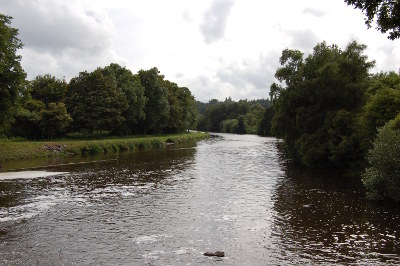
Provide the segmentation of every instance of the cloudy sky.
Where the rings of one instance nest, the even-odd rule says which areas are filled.
[[[18,28],[24,47],[20,52],[22,56],[22,64],[28,75],[28,80],[47,73],[68,80],[82,71],[91,71],[115,62],[127,67],[135,73],[139,70],[157,67],[168,80],[189,88],[198,100],[205,101],[215,98],[222,100],[230,96],[235,100],[244,99],[267,98],[270,84],[275,81],[274,74],[279,62],[281,51],[286,48],[297,49],[309,54],[316,44],[325,40],[329,44],[337,44],[343,48],[352,40],[368,45],[367,54],[369,58],[376,61],[374,72],[385,71],[397,71],[400,67],[400,40],[392,41],[388,40],[385,35],[373,29],[368,30],[364,23],[364,16],[360,10],[355,10],[341,0],[285,0],[277,1],[253,0],[74,0],[1,0],[0,13],[14,17],[12,26]]]

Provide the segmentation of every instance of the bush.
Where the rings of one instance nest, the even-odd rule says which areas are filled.
[[[390,121],[377,131],[378,133],[372,147],[369,152],[368,160],[371,166],[366,171],[363,175],[362,181],[367,190],[367,197],[373,200],[392,200],[398,202],[400,201],[400,114],[398,114],[396,118]]]

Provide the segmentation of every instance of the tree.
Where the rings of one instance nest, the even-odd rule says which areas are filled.
[[[10,26],[12,18],[11,17],[0,14],[0,135],[5,135],[10,128],[13,121],[13,111],[14,113],[19,94],[23,87],[25,82],[26,75],[20,64],[21,56],[16,54],[17,50],[22,48],[22,43],[18,38],[18,30]]]
[[[272,107],[270,107],[266,109],[265,108],[264,113],[262,119],[258,125],[257,134],[261,136],[272,136],[271,127],[271,123],[273,118],[275,114],[274,108]]]
[[[41,122],[41,118],[40,114],[41,110],[45,109],[46,105],[42,101],[33,99],[27,99],[19,106],[15,115],[15,123],[13,124],[12,133],[15,136],[20,136],[25,138],[34,139],[38,139],[42,136]]]
[[[363,175],[363,183],[367,190],[367,195],[370,199],[377,200],[393,200],[399,203],[400,199],[400,121],[400,114],[398,114],[396,118],[386,123],[383,127],[378,130],[378,134],[369,153],[368,159],[370,166]]]
[[[127,101],[128,107],[121,115],[126,119],[118,129],[119,133],[123,133],[128,134],[133,133],[138,131],[138,123],[146,118],[144,107],[145,108],[147,100],[144,94],[145,89],[141,82],[139,75],[134,75],[131,71],[117,64],[111,64],[101,70],[104,76],[111,78],[114,82],[117,90],[124,95]]]
[[[400,111],[400,75],[393,72],[388,73],[381,73],[373,76],[370,81],[368,86],[366,103],[358,119],[358,130],[362,148],[365,154],[371,148],[372,142],[377,133],[377,129],[385,125],[385,123],[394,118]]]
[[[180,87],[176,84],[172,82],[165,80],[162,85],[168,89],[168,100],[170,112],[169,115],[168,124],[165,130],[166,132],[171,133],[181,132],[185,130],[195,128],[197,121],[197,116],[198,112],[196,106],[196,102],[194,98],[188,88],[184,87]]]
[[[90,132],[106,130],[110,130],[121,125],[124,120],[122,113],[128,108],[127,99],[122,93],[117,90],[115,83],[111,78],[103,75],[101,69],[98,69],[90,73],[81,72],[78,77],[73,78],[68,85],[65,102],[68,110],[73,120],[73,125],[75,130],[86,130]]]
[[[302,52],[284,50],[280,61],[283,66],[276,71],[276,77],[281,83],[273,86],[281,88],[273,101],[275,113],[272,123],[272,130],[275,135],[284,139],[290,156],[295,160],[307,166],[326,165],[339,165],[348,163],[359,150],[358,143],[354,143],[353,130],[355,121],[353,117],[358,113],[364,102],[364,94],[366,90],[368,77],[368,70],[373,66],[374,62],[369,62],[363,53],[367,46],[353,42],[349,43],[343,51],[335,45],[328,45],[324,42],[315,46],[313,53],[306,58],[302,60]],[[340,149],[350,144],[352,148],[346,149]]]
[[[68,114],[64,103],[60,102],[61,103],[55,103],[51,102],[46,109],[42,109],[40,112],[41,122],[41,126],[42,130],[46,133],[48,139],[51,139],[52,137],[63,133],[68,126],[72,120],[71,116]]]
[[[65,80],[58,79],[53,76],[48,74],[41,76],[37,76],[34,80],[30,82],[29,87],[30,92],[33,99],[39,100],[43,102],[47,106],[52,102],[57,103],[55,102],[60,102],[64,99],[67,87],[67,84]]]
[[[244,119],[246,131],[247,134],[257,134],[258,128],[263,118],[265,110],[266,109],[261,106],[262,105],[258,103],[256,104],[251,106],[249,112],[245,113]]]
[[[237,133],[238,127],[238,120],[236,119],[226,119],[221,122],[221,132],[226,133]]]
[[[391,0],[344,0],[348,5],[352,5],[355,8],[361,9],[365,13],[366,17],[365,22],[369,29],[376,16],[377,29],[383,33],[389,32],[388,38],[392,40],[400,38],[400,2]]]
[[[242,115],[240,115],[237,120],[238,121],[237,125],[237,129],[236,133],[239,134],[245,134],[246,132],[246,130],[244,120],[244,116]]]
[[[170,107],[168,101],[168,90],[163,82],[164,80],[164,76],[159,74],[159,70],[155,67],[149,70],[140,70],[138,73],[142,86],[146,89],[144,93],[147,100],[144,111],[146,115],[146,118],[140,122],[140,126],[142,133],[161,133],[168,123]]]

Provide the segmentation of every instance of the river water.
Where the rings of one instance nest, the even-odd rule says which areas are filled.
[[[207,141],[201,142],[193,147],[173,147],[166,150],[121,154],[116,158],[89,163],[64,165],[41,169],[55,173],[42,172],[26,173],[7,178],[4,173],[0,179],[0,265],[225,265],[340,264],[400,264],[400,209],[392,206],[374,204],[366,201],[360,182],[325,172],[313,173],[298,169],[291,164],[279,150],[280,142],[273,138],[220,134]],[[225,258],[205,257],[203,252],[219,250],[225,252]]]

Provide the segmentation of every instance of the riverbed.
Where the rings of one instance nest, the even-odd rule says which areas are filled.
[[[28,164],[35,172],[34,176],[25,168],[25,174],[14,174],[16,178],[0,178],[0,265],[200,265],[225,265],[340,264],[400,264],[400,208],[393,206],[367,202],[361,183],[358,179],[347,178],[331,172],[312,172],[297,168],[287,159],[282,151],[280,140],[249,135],[218,134],[193,146],[183,147],[170,147],[164,150],[124,153],[112,157],[91,159],[84,162],[63,163],[49,167],[42,167],[39,162]],[[205,257],[203,252],[225,251],[225,258]]]

